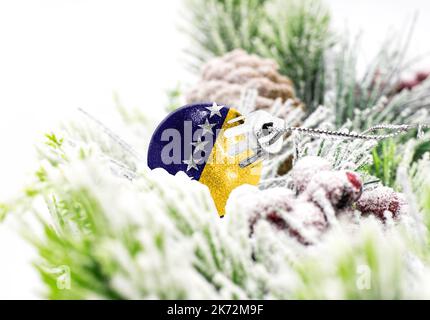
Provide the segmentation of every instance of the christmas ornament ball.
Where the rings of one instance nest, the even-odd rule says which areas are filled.
[[[238,163],[251,155],[250,149],[234,156],[228,154],[230,145],[238,142],[239,137],[234,140],[225,138],[223,132],[227,129],[240,124],[240,122],[228,123],[233,119],[240,116],[239,112],[232,108],[214,103],[198,103],[185,106],[176,110],[167,116],[156,129],[151,139],[148,150],[147,162],[150,169],[162,168],[173,175],[180,171],[184,172],[191,178],[203,183],[208,187],[218,212],[221,217],[225,215],[225,205],[232,190],[241,185],[246,184],[256,185],[259,183],[262,164],[258,163],[242,169]]]

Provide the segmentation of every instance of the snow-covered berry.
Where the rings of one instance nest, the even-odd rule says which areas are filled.
[[[402,194],[395,192],[392,188],[386,187],[378,187],[374,189],[364,192],[356,204],[357,208],[364,216],[373,215],[384,221],[387,219],[386,215],[389,214],[395,219],[399,217],[402,209],[406,204],[406,203]]]
[[[313,239],[317,238],[327,227],[327,223],[324,215],[320,208],[310,202],[295,197],[288,189],[282,188],[273,188],[261,192],[257,197],[256,204],[250,216],[250,235],[252,236],[256,226],[260,221],[265,220],[276,230],[285,232],[291,237],[295,239],[299,242],[305,245],[311,244]]]
[[[430,76],[430,72],[426,71],[421,71],[417,73],[416,73],[414,78],[406,79],[399,82],[396,89],[396,92],[400,92],[405,89],[410,90],[421,84],[424,81]]]
[[[300,159],[294,166],[291,173],[291,176],[295,187],[298,192],[303,192],[311,180],[315,176],[322,171],[328,171],[332,169],[332,167],[329,161],[323,158],[315,156],[308,156]]]
[[[362,192],[362,182],[358,174],[350,171],[345,171],[323,171],[318,173],[312,178],[302,196],[306,199],[314,202],[321,206],[320,197],[326,197],[334,209],[343,209],[350,205],[354,202],[358,200]]]

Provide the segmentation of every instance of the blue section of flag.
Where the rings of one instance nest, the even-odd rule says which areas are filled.
[[[150,169],[163,168],[171,174],[175,174],[180,171],[184,172],[189,176],[197,180],[199,179],[217,138],[229,110],[229,107],[222,107],[219,111],[220,115],[212,113],[208,108],[212,107],[213,103],[199,103],[185,106],[176,110],[165,118],[156,129],[152,137],[148,150],[148,165]],[[171,160],[170,155],[174,158],[173,152],[168,153],[169,157],[165,158],[166,150],[180,150],[180,156],[175,158],[176,161],[170,162],[165,160]],[[208,141],[203,148],[203,152],[196,150],[199,137],[204,141]],[[212,135],[208,132],[204,134],[201,126],[205,126],[205,124],[210,124]],[[186,163],[193,159],[196,161],[195,168]],[[175,130],[179,133],[180,139],[175,138]]]

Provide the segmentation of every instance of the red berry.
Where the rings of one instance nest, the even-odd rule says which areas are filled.
[[[393,218],[398,218],[401,212],[402,207],[405,205],[405,202],[402,194],[396,192],[392,189],[388,187],[379,187],[369,191],[364,192],[360,199],[358,200],[357,204],[357,208],[364,216],[373,215],[384,221],[386,220],[385,213],[391,213]]]
[[[430,72],[421,71],[416,74],[415,78],[417,81],[422,82],[428,78],[430,74]]]
[[[256,204],[251,214],[250,223],[250,235],[254,235],[255,227],[259,221],[264,220],[274,227],[275,230],[285,232],[290,236],[302,244],[306,245],[311,244],[311,240],[306,236],[309,234],[313,237],[318,237],[327,227],[327,223],[324,215],[320,209],[313,204],[294,197],[288,189],[280,188],[275,188],[263,191],[256,197]]]
[[[414,78],[415,79],[404,80],[400,81],[397,86],[396,88],[396,92],[399,92],[405,89],[411,90],[412,89],[423,82],[424,81],[430,76],[430,72],[425,71],[421,71],[417,73],[416,74]]]
[[[285,220],[276,212],[270,212],[270,213],[266,215],[266,220],[267,220],[279,230],[284,230],[288,228],[288,226]]]
[[[353,172],[346,172],[346,175],[348,179],[354,187],[355,188],[358,190],[361,190],[362,188],[362,184],[361,180],[357,174]]]
[[[303,192],[306,188],[309,183],[315,175],[322,171],[328,171],[332,169],[332,167],[329,161],[323,158],[314,156],[308,156],[300,159],[294,166],[292,170],[291,174],[293,181],[295,187],[298,192]]]
[[[324,171],[317,174],[311,181],[305,191],[303,196],[307,199],[316,203],[321,206],[321,202],[318,196],[324,194],[331,204],[336,209],[343,209],[350,205],[360,197],[362,190],[362,185],[361,180],[357,174],[349,171]]]

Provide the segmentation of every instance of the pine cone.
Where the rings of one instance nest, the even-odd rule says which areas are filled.
[[[201,80],[187,95],[187,103],[214,101],[220,104],[225,104],[231,107],[239,107],[240,99],[242,92],[246,89],[255,89],[259,92],[256,101],[256,109],[266,109],[271,108],[275,100],[279,98],[284,102],[288,99],[295,100],[294,106],[299,106],[300,102],[296,100],[292,81],[288,78],[278,73],[278,67],[275,61],[270,59],[264,59],[256,55],[250,55],[241,49],[237,49],[223,56],[213,59],[203,66]]]

